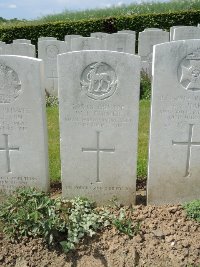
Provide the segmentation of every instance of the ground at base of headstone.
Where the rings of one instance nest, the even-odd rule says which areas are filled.
[[[200,223],[188,218],[184,209],[179,205],[154,206],[136,205],[133,211],[130,212],[132,221],[140,220],[140,231],[132,238],[119,232],[116,228],[110,227],[91,238],[85,238],[79,245],[76,250],[72,251],[68,254],[64,254],[59,246],[49,247],[44,243],[42,239],[32,239],[24,238],[21,243],[7,241],[4,236],[0,233],[0,267],[26,267],[30,266],[35,267],[82,267],[113,267],[156,266],[164,267],[175,266],[200,267]],[[60,193],[60,184],[54,183],[51,195],[56,198]],[[125,207],[127,212],[129,212],[130,207]],[[138,188],[142,190],[141,184]]]

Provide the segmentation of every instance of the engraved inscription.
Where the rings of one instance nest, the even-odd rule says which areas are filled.
[[[8,134],[3,134],[4,138],[4,142],[5,146],[3,147],[4,148],[0,147],[0,151],[5,151],[6,153],[7,171],[9,173],[11,173],[11,169],[10,156],[10,151],[19,151],[19,147],[9,147],[8,140]]]
[[[0,103],[11,103],[15,101],[21,92],[21,83],[16,72],[14,70],[9,67],[5,65],[0,63]]]
[[[186,90],[195,91],[199,91],[200,89],[200,48],[192,53],[186,56],[186,58],[184,58],[179,67],[179,80],[181,84]]]
[[[97,131],[96,133],[97,135],[97,147],[95,148],[82,148],[82,152],[93,152],[97,153],[97,161],[96,165],[97,169],[97,175],[96,182],[98,183],[102,182],[100,180],[100,152],[110,153],[114,153],[115,152],[115,148],[110,148],[112,149],[106,148],[100,148],[100,132]]]
[[[180,142],[172,141],[172,145],[179,145],[183,146],[181,145],[187,146],[187,152],[186,167],[185,176],[183,177],[188,177],[190,174],[190,166],[191,156],[191,152],[192,146],[200,146],[200,142],[193,142],[193,132],[194,124],[189,124],[189,130],[188,141],[184,142]]]
[[[113,68],[107,64],[102,62],[97,62],[91,64],[85,68],[81,76],[81,87],[87,96],[95,100],[103,100],[113,95],[114,93],[117,89],[118,82],[116,74]]]
[[[55,59],[59,53],[59,51],[56,45],[48,45],[46,48],[46,53],[48,58],[53,59]]]

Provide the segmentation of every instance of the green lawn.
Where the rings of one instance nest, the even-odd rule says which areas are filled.
[[[58,111],[58,107],[48,107],[47,110],[48,127],[49,139],[49,157],[50,177],[51,181],[60,181],[60,157],[59,134]],[[139,129],[139,133],[138,156],[138,168],[137,174],[139,178],[147,177],[147,164],[148,146],[149,126],[149,122],[150,104],[149,100],[140,100],[140,110]]]

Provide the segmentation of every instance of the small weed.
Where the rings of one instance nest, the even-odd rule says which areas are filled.
[[[58,106],[58,97],[50,95],[46,95],[46,107],[54,107]]]
[[[192,201],[183,205],[184,209],[186,210],[187,216],[197,221],[198,222],[200,222],[200,200],[196,200]]]
[[[140,99],[144,99],[149,100],[151,97],[151,79],[148,75],[148,74],[143,71],[141,73],[140,93]]]

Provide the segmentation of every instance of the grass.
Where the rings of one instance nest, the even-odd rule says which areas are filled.
[[[61,174],[60,171],[60,157],[59,134],[58,111],[58,107],[48,107],[47,110],[48,127],[49,139],[49,158],[50,176],[50,180],[53,182],[60,181]],[[137,175],[141,180],[147,176],[147,165],[148,147],[149,125],[149,120],[150,100],[140,100],[140,111],[139,128],[139,132],[138,155],[138,162]]]

